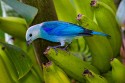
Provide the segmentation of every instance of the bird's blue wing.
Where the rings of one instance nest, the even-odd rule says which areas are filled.
[[[45,31],[50,35],[63,36],[76,36],[83,35],[83,33],[86,33],[84,35],[89,35],[86,31],[86,29],[85,29],[80,26],[73,24],[65,22],[59,21],[51,21],[47,22],[44,22],[42,26],[43,30]]]

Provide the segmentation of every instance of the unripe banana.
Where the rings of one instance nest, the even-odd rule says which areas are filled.
[[[34,71],[34,68],[32,68],[31,71],[27,72],[29,73],[27,74],[22,78],[19,80],[18,79],[19,82],[17,83],[34,83],[32,82],[39,83],[46,83],[43,81],[44,80],[40,78],[38,74]]]
[[[83,72],[84,77],[85,76],[87,83],[108,83],[106,79],[103,77],[97,74],[96,74],[93,72],[87,69]]]
[[[27,28],[27,24],[25,20],[21,18],[15,17],[0,17],[0,29],[9,34],[13,36],[14,37],[19,38],[23,40],[25,40],[25,35]]]
[[[121,26],[125,27],[125,0],[123,0],[121,1],[116,14],[116,18],[118,22]]]
[[[109,83],[114,83],[114,81],[112,77],[112,73],[113,72],[109,71],[108,72],[103,74],[102,77],[103,75],[104,79],[105,77],[108,82]]]
[[[71,3],[70,0],[53,0],[56,11],[58,18],[58,20],[69,22],[73,22],[74,23],[76,19],[73,19],[76,17],[76,13],[75,9]],[[64,12],[65,11],[67,12]]]
[[[115,83],[125,83],[125,67],[118,59],[114,58],[111,62],[112,70],[112,76],[114,80]]]
[[[99,1],[103,2],[109,6],[109,8],[110,6],[115,13],[116,11],[116,6],[114,2],[114,0],[99,0]]]
[[[113,52],[110,44],[107,38],[106,37],[98,36],[95,35],[91,37],[84,37],[87,43],[92,55],[92,65],[93,65],[101,71],[101,72],[105,72],[109,70],[110,68],[110,60],[113,56]],[[89,29],[97,31],[102,32],[102,31],[95,22],[83,15],[79,21],[78,19],[78,23],[79,25]]]
[[[85,79],[83,75],[82,74],[85,69],[87,69],[91,70],[96,73],[99,73],[97,69],[93,66],[86,62],[73,55],[68,53],[68,52],[58,49],[57,48],[55,52],[55,50],[51,48],[47,48],[46,52],[43,54],[46,54],[47,57],[54,62],[56,63],[54,64],[56,64],[66,72],[67,74],[68,75],[73,78],[81,82],[85,82]]]
[[[62,69],[61,69],[52,62],[49,62],[44,65],[43,63],[43,74],[45,82],[46,83],[70,83],[70,81],[68,77]]]
[[[85,1],[81,0],[71,0],[74,2],[74,6],[77,11],[77,14],[81,13],[90,18],[90,19],[94,19],[93,18],[94,13],[91,6],[90,5],[91,0],[83,0]]]
[[[117,23],[115,18],[115,14],[111,8],[109,6],[102,2],[96,1],[95,2],[91,2],[94,4],[90,4],[95,8],[93,8],[95,16],[97,22],[99,27],[106,33],[110,35],[111,37],[109,40],[110,43],[112,47],[113,51],[114,54],[113,54],[115,58],[118,54],[121,46],[121,36],[120,29]]]

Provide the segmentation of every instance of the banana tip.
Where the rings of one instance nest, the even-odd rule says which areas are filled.
[[[52,62],[50,61],[42,64],[44,67],[48,67],[48,66],[52,65]]]
[[[47,55],[49,50],[50,50],[50,49],[49,45],[43,54]]]
[[[91,72],[87,69],[85,69],[83,73],[84,76],[88,75],[93,76]]]
[[[97,5],[97,0],[92,0],[90,4],[91,6],[96,7]]]
[[[115,58],[111,58],[110,61],[113,61],[114,59]]]

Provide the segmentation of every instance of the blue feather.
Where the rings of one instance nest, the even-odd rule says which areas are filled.
[[[50,35],[63,36],[78,36],[82,34],[80,33],[84,33],[85,29],[80,26],[73,24],[65,22],[59,21],[51,21],[47,22],[44,22],[42,26],[43,30],[44,30]]]
[[[93,36],[94,35],[98,35],[105,36],[109,38],[111,37],[111,36],[102,32],[100,32],[92,31]]]

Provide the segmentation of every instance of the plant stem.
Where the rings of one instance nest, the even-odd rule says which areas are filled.
[[[57,17],[53,2],[53,0],[21,0],[22,2],[35,7],[38,8],[38,13],[31,25],[37,24],[45,21],[56,20],[58,20]],[[48,46],[53,46],[54,44],[45,40],[41,39],[38,39],[34,41],[33,44],[35,51],[36,56],[39,66],[40,64],[40,66],[42,70],[41,64],[44,63],[48,62],[48,60],[44,55],[43,53]]]

